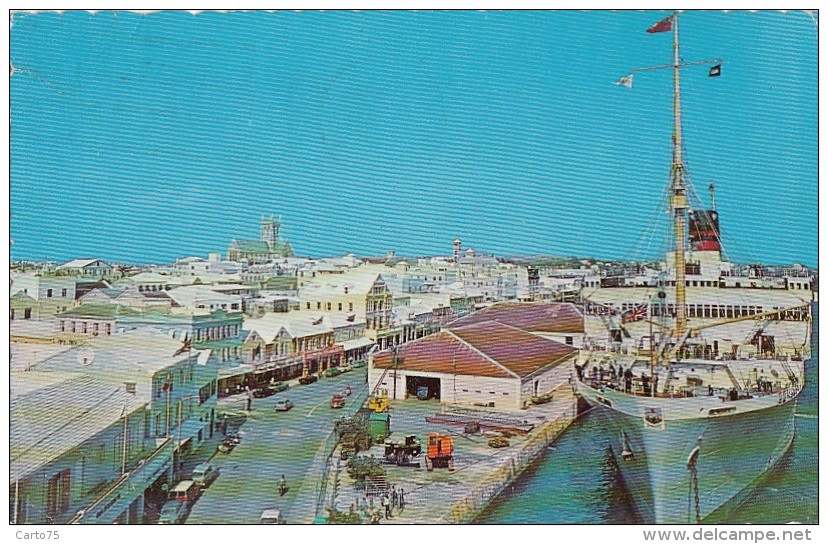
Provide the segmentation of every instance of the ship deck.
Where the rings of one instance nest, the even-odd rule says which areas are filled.
[[[759,396],[776,394],[801,381],[801,361],[761,360],[735,360],[729,361],[699,360],[672,362],[670,366],[651,366],[648,360],[622,355],[614,357],[605,354],[600,357],[591,357],[577,367],[579,381],[597,390],[609,389],[642,397],[667,398],[699,397],[703,396],[718,397],[725,401],[742,400]]]

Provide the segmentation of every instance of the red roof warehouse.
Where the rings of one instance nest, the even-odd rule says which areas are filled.
[[[531,397],[550,391],[570,377],[570,364],[583,338],[584,328],[583,316],[574,305],[558,303],[500,303],[452,322],[441,332],[400,346],[396,356],[389,349],[373,355],[369,376],[372,386],[388,389],[389,395],[398,399],[413,396],[436,397],[447,403],[482,404],[509,409],[521,408]]]

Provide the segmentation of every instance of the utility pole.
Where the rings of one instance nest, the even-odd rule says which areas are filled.
[[[122,445],[122,455],[121,472],[122,476],[126,473],[127,451],[128,423],[127,408],[125,403],[122,412],[122,416],[124,420],[123,430]]]

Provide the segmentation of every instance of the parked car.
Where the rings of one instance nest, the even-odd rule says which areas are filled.
[[[207,487],[218,477],[218,470],[208,463],[203,463],[196,466],[192,472],[191,479],[202,488]]]
[[[318,377],[313,374],[308,375],[299,378],[299,380],[298,380],[300,384],[305,385],[313,383],[317,381],[318,381]]]
[[[345,373],[350,372],[354,369],[353,368],[351,365],[343,365],[339,367],[338,367],[341,373]]]
[[[327,377],[334,377],[338,376],[343,372],[337,367],[330,367],[324,371],[324,376]]]
[[[218,444],[217,449],[219,452],[227,454],[231,452],[235,448],[236,444],[231,440],[225,438]]]
[[[289,411],[293,406],[293,402],[289,399],[280,399],[276,401],[275,408],[276,411]]]
[[[270,385],[270,388],[274,390],[277,393],[282,392],[289,389],[289,384],[279,381],[281,382],[276,382]]]
[[[253,396],[257,398],[265,398],[271,396],[277,392],[274,389],[268,386],[263,386],[253,391]]]
[[[340,394],[334,394],[330,401],[330,408],[335,409],[344,408],[345,404],[343,396]]]
[[[285,524],[285,521],[279,509],[266,509],[261,512],[260,518],[260,524]]]
[[[362,360],[358,360],[351,363],[351,367],[355,369],[357,368],[361,368],[366,366],[366,361]]]
[[[195,502],[199,495],[199,486],[192,480],[182,480],[171,489],[168,491],[168,500],[181,502],[191,504]]]
[[[189,503],[175,500],[170,500],[163,505],[157,523],[160,524],[182,524],[190,509]]]

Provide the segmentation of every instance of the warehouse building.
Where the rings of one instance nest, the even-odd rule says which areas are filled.
[[[522,408],[530,402],[532,397],[542,395],[567,381],[571,374],[573,361],[577,353],[576,340],[583,338],[583,317],[574,305],[551,303],[504,303],[458,320],[439,333],[422,338],[391,350],[380,351],[372,356],[369,368],[369,381],[372,389],[387,390],[391,399],[402,399],[426,396],[439,399],[442,403],[484,406],[509,410]],[[571,345],[546,336],[572,336]]]

